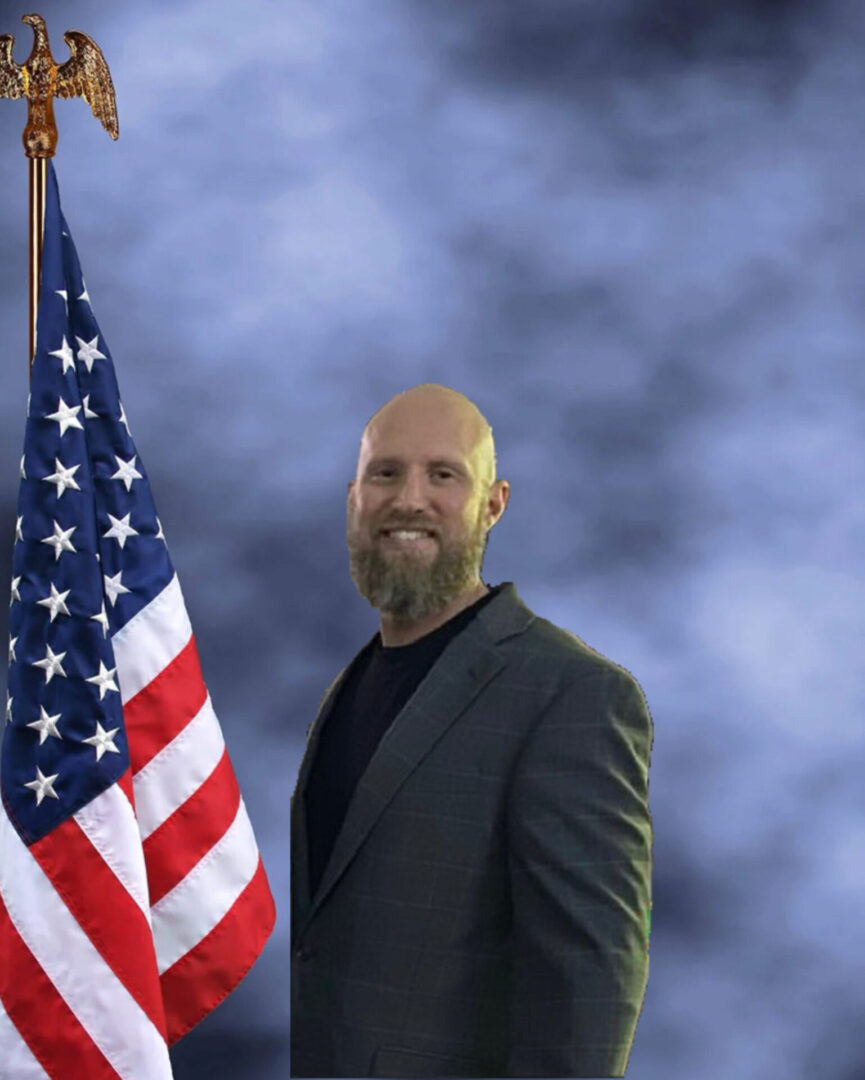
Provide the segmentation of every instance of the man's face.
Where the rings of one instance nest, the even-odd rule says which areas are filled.
[[[368,432],[362,444],[357,476],[350,488],[347,507],[347,543],[350,559],[350,573],[359,592],[372,606],[399,620],[414,621],[441,611],[449,602],[476,586],[488,540],[484,500],[479,494],[468,432],[448,416],[415,410],[409,415],[384,419]],[[381,530],[401,528],[432,530],[432,538],[401,541],[383,535]]]

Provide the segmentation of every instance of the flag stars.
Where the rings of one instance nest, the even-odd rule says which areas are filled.
[[[82,490],[74,478],[74,474],[80,467],[80,463],[70,467],[64,466],[59,459],[55,457],[55,465],[56,471],[54,474],[40,478],[45,481],[55,483],[57,487],[57,497],[59,499],[64,494],[66,489],[71,487],[76,490]]]
[[[9,693],[7,688],[7,699],[5,711],[5,717],[6,723],[12,723],[12,705],[14,698]]]
[[[115,538],[122,550],[124,548],[126,539],[131,536],[135,536],[139,535],[138,531],[133,528],[129,523],[131,512],[130,510],[121,520],[108,513],[108,517],[111,522],[111,527],[103,535],[104,538]]]
[[[62,551],[69,551],[74,553],[77,549],[74,547],[69,538],[74,531],[76,530],[77,526],[73,526],[64,531],[60,527],[56,519],[53,523],[54,532],[53,536],[44,538],[40,542],[53,545],[55,552],[55,561],[59,560],[60,555]]]
[[[119,730],[119,727],[106,731],[102,728],[101,724],[98,720],[96,723],[96,734],[88,738],[82,740],[82,742],[95,747],[96,753],[96,761],[98,762],[106,751],[116,753],[120,753],[120,751],[113,741],[113,738]]]
[[[24,539],[22,531],[23,516],[17,516],[16,527],[16,536],[15,541],[18,542],[19,540],[23,542]]]
[[[133,455],[128,461],[125,461],[117,455],[113,455],[119,467],[117,472],[109,478],[121,480],[125,484],[127,491],[130,491],[132,483],[134,479],[143,479],[142,474],[139,473],[135,467],[137,455]]]
[[[97,345],[99,335],[98,334],[88,343],[76,335],[76,340],[79,346],[77,357],[80,361],[84,362],[87,368],[88,372],[92,372],[93,364],[95,359],[99,358],[106,359],[105,355],[100,352]],[[85,292],[79,300],[83,298],[86,293],[86,289]]]
[[[100,701],[104,698],[105,693],[110,689],[119,693],[119,689],[114,680],[114,676],[116,672],[116,667],[108,670],[100,659],[100,670],[95,676],[87,678],[85,681],[98,685],[100,693]]]
[[[56,722],[61,718],[61,714],[49,715],[44,707],[40,705],[41,715],[40,719],[29,723],[25,726],[35,729],[39,732],[39,744],[41,745],[45,742],[49,735],[58,739],[62,740],[62,737],[57,729]]]
[[[103,637],[106,638],[109,624],[104,601],[103,599],[101,612],[89,618],[96,621],[103,627]]]
[[[68,318],[68,295],[67,290],[63,289],[57,289],[59,290],[54,290],[56,294],[60,295],[64,299],[65,311]]]
[[[58,356],[63,362],[62,372],[63,374],[70,369],[75,370],[74,357],[71,347],[68,343],[64,334],[61,347],[57,350],[49,352],[48,356]]]
[[[77,298],[80,301],[85,301],[89,303],[91,302],[87,288],[82,276],[83,293]]]
[[[50,584],[50,594],[47,598],[37,601],[37,604],[44,606],[50,610],[50,622],[53,622],[58,613],[69,615],[69,611],[64,601],[71,590],[67,590],[62,593],[58,592],[53,582]]]
[[[47,777],[43,775],[38,766],[36,767],[36,779],[23,785],[27,788],[34,791],[36,796],[36,805],[39,806],[45,797],[49,796],[55,799],[59,798],[52,785],[57,778],[59,774],[54,774]]]
[[[162,526],[159,518],[157,515],[156,520],[158,527],[158,531],[155,536],[156,539],[162,539],[165,543],[165,539]]]
[[[10,664],[17,660],[15,649],[16,644],[19,638],[18,636],[14,637],[10,635],[9,652],[8,663]]]
[[[53,676],[56,674],[66,677],[68,676],[62,666],[62,661],[66,654],[66,651],[55,655],[50,646],[46,644],[46,654],[45,658],[39,661],[32,662],[32,666],[40,667],[45,671],[46,679],[46,684],[50,682]]]
[[[46,414],[45,418],[58,422],[61,438],[65,433],[69,426],[83,430],[83,426],[77,418],[77,413],[81,410],[82,406],[73,406],[67,405],[61,396],[58,400],[58,407],[57,411],[51,414]]]
[[[117,597],[124,593],[128,593],[131,591],[121,583],[122,570],[112,577],[108,575],[103,574],[105,592],[108,596],[113,608],[116,605]]]
[[[20,464],[20,476],[22,479],[26,479],[26,475],[24,465],[25,458],[25,454],[22,453]]]
[[[89,399],[91,395],[89,394],[83,397],[84,416],[88,419],[94,419],[98,418],[98,414],[89,408]]]
[[[22,576],[12,577],[11,588],[10,608],[13,602],[21,600],[19,589],[19,584],[22,579]]]
[[[131,439],[131,433],[129,427],[127,418],[125,414],[125,410],[123,405],[121,401],[120,406],[120,410],[119,423],[123,424],[126,428],[127,432]]]

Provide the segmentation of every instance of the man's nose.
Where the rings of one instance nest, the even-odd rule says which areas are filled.
[[[429,502],[429,480],[421,471],[409,471],[397,480],[393,494],[394,505],[411,510],[423,508]]]

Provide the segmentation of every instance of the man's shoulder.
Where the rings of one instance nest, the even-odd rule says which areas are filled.
[[[642,690],[636,678],[630,670],[590,645],[576,633],[532,611],[533,618],[523,633],[503,643],[516,659],[518,655],[521,662],[545,670],[556,670],[560,686],[582,683],[584,680],[610,682],[634,688],[642,695]]]
[[[622,725],[642,738],[640,754],[650,756],[654,740],[654,724],[643,687],[629,669],[592,647],[576,634],[537,615],[522,636],[521,653],[514,656],[522,684],[535,687],[546,709],[556,700],[566,716],[571,711],[576,724],[587,715],[596,715],[596,709],[603,706],[606,716],[613,721],[613,726]]]

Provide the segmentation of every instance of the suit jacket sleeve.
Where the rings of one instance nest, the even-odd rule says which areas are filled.
[[[508,806],[508,839],[514,939],[508,1077],[623,1077],[647,984],[653,838],[647,786],[654,727],[640,686],[626,670],[611,665],[576,680],[560,691],[535,725],[515,767]]]

